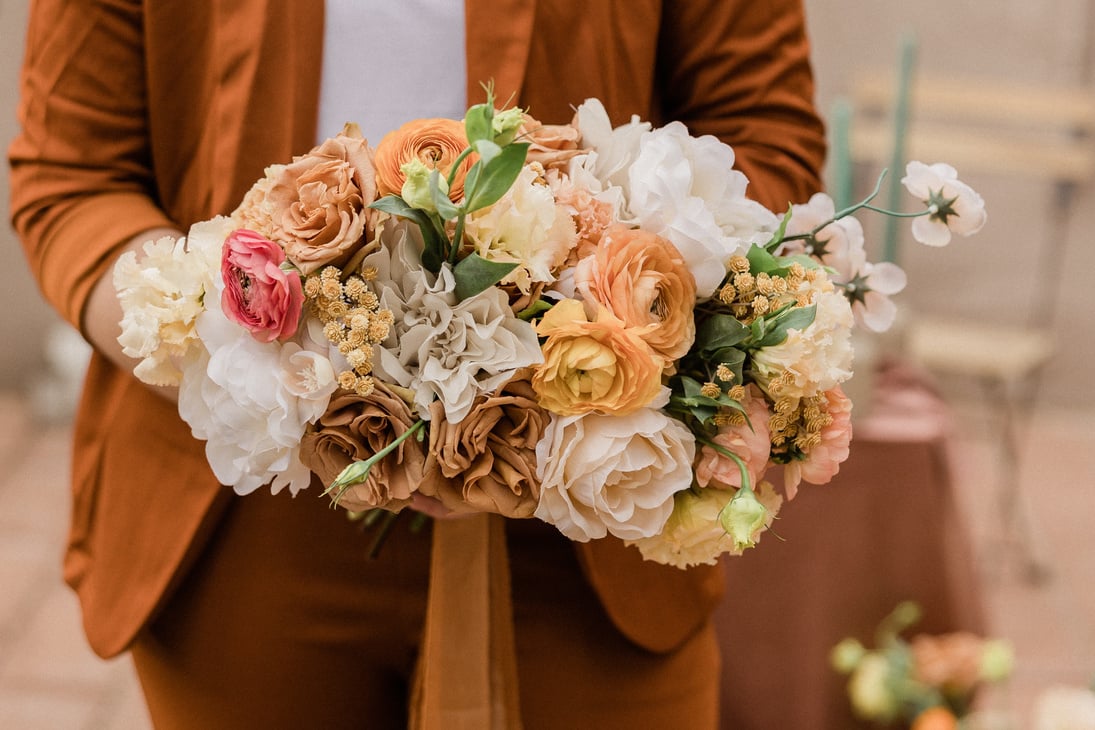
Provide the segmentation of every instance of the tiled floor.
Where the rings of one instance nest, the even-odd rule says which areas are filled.
[[[987,549],[997,526],[991,485],[990,444],[977,403],[956,408],[955,469],[961,504],[980,549],[984,589],[994,634],[1014,641],[1019,666],[1009,684],[981,697],[985,710],[1015,718],[1010,724],[994,726],[1014,730],[1030,728],[1031,707],[1038,693],[1055,684],[1087,685],[1095,676],[1095,473],[1093,413],[1043,408],[1028,426],[1023,457],[1023,488],[1032,520],[1034,553],[1052,572],[1041,586],[1023,582],[1014,570],[1000,571],[998,556]],[[149,725],[128,659],[104,662],[91,655],[81,635],[75,598],[61,583],[59,564],[67,516],[68,427],[36,423],[24,402],[13,394],[0,395],[0,558],[0,727],[24,730],[141,730]]]

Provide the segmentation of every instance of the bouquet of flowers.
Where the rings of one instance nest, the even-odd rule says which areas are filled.
[[[849,452],[851,404],[839,385],[852,375],[851,330],[856,320],[875,330],[889,326],[905,275],[891,263],[868,263],[856,210],[876,210],[869,198],[841,212],[821,194],[779,216],[746,197],[748,181],[734,166],[734,150],[711,136],[693,137],[680,122],[657,128],[636,118],[615,129],[598,99],[581,104],[571,125],[543,125],[518,108],[497,111],[491,98],[459,119],[413,120],[371,147],[353,124],[306,154],[268,168],[232,214],[195,224],[184,238],[153,241],[119,259],[113,278],[124,313],[120,341],[145,383],[179,386],[179,413],[205,447],[216,478],[244,495],[265,485],[298,493],[318,474],[335,503],[357,513],[379,509],[396,512],[426,497],[451,510],[539,518],[577,542],[613,535],[635,545],[649,559],[686,568],[752,546],[801,483],[827,483]],[[913,235],[932,246],[978,230],[985,218],[982,200],[948,166],[913,163],[902,182],[925,206],[914,214]],[[782,494],[764,476],[777,467],[783,471]]]
[[[956,632],[938,635],[920,634],[907,641],[901,634],[920,619],[920,609],[914,602],[902,602],[881,622],[876,633],[876,649],[868,650],[855,638],[844,639],[832,651],[831,658],[834,668],[843,674],[849,674],[848,695],[857,716],[884,725],[900,722],[917,730],[954,730],[969,710],[976,690],[982,684],[1000,682],[1010,675],[1014,662],[1012,648],[1008,642],[983,638],[968,632]]]

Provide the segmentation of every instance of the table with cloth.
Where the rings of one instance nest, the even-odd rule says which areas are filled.
[[[727,730],[762,730],[767,728],[840,729],[858,726],[847,699],[846,678],[829,668],[830,648],[848,635],[873,646],[875,626],[902,600],[916,600],[924,615],[911,632],[941,633],[960,629],[984,633],[983,609],[975,572],[969,528],[958,511],[947,451],[948,412],[944,404],[919,373],[892,362],[878,369],[868,414],[856,421],[850,457],[829,485],[803,485],[756,548],[737,558],[724,558],[727,593],[715,616],[723,654],[722,727]]]

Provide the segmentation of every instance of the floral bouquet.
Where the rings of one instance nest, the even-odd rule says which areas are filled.
[[[354,125],[289,163],[271,165],[232,214],[197,223],[183,239],[162,238],[120,258],[113,277],[124,312],[120,341],[145,383],[179,386],[179,413],[205,447],[215,477],[244,495],[265,485],[298,493],[318,475],[335,503],[355,513],[400,509],[426,500],[456,512],[487,512],[546,521],[576,542],[613,535],[635,545],[647,559],[687,568],[752,546],[801,483],[825,484],[849,453],[851,404],[839,385],[852,375],[851,330],[856,320],[877,331],[889,326],[905,275],[891,263],[868,263],[856,210],[914,216],[913,235],[932,246],[978,230],[985,218],[982,200],[945,165],[910,164],[903,183],[926,207],[913,215],[880,210],[868,199],[839,213],[824,194],[778,215],[746,197],[748,179],[734,168],[734,150],[711,136],[693,137],[680,122],[656,129],[637,119],[614,129],[600,101],[586,100],[570,125],[542,125],[520,109],[496,110],[492,99],[470,108],[463,120],[413,120],[371,147]],[[780,468],[782,493],[763,477]]]
[[[882,725],[903,724],[915,730],[954,730],[968,712],[978,686],[1002,681],[1010,675],[1014,662],[1012,648],[1008,642],[983,638],[968,632],[956,632],[938,635],[918,634],[908,641],[900,635],[919,620],[920,610],[916,603],[902,602],[881,622],[876,633],[876,649],[868,650],[855,638],[844,639],[832,651],[831,658],[834,668],[843,674],[849,674],[848,693],[854,711],[862,718]]]

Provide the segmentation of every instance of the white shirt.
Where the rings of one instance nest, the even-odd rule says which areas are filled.
[[[357,122],[370,145],[375,147],[386,133],[413,119],[435,117],[462,119],[467,108],[464,3],[460,0],[326,0],[325,24],[317,135],[319,141],[337,134],[346,122]]]

